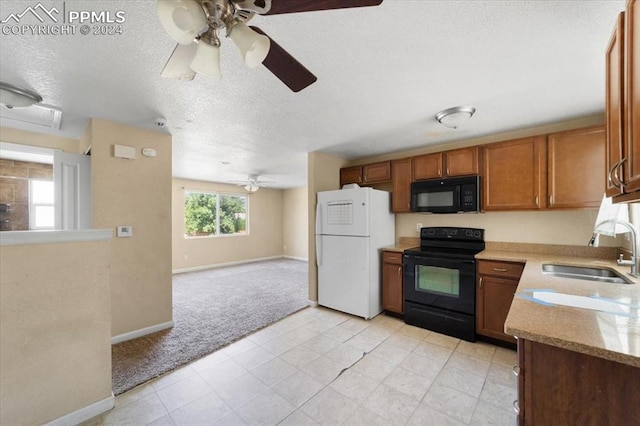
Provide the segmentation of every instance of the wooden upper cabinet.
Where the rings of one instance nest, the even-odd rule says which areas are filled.
[[[624,135],[623,118],[624,104],[623,106],[624,70],[624,11],[618,15],[617,22],[606,51],[606,90],[605,105],[606,127],[606,149],[605,170],[606,174],[605,181],[607,196],[612,197],[623,193],[621,182],[623,178],[621,174],[624,170],[621,166],[623,155]]]
[[[626,17],[624,29],[625,35],[625,70],[626,79],[624,85],[624,104],[625,130],[624,135],[627,160],[624,165],[625,170],[626,192],[635,192],[637,195],[631,199],[636,200],[640,199],[640,164],[640,2],[636,0],[628,0],[626,10]]]
[[[445,170],[447,176],[455,176],[478,175],[480,171],[479,162],[479,153],[480,149],[477,145],[472,147],[464,148],[445,152]]]
[[[385,161],[383,162],[363,165],[362,168],[363,183],[372,183],[387,182],[391,180],[391,166],[390,161]]]
[[[392,191],[392,212],[397,213],[405,213],[411,211],[411,194],[412,172],[412,161],[410,157],[405,159],[395,160],[391,161]]]
[[[346,184],[355,183],[359,184],[363,182],[362,170],[362,166],[354,166],[352,167],[340,168],[340,187]]]
[[[443,176],[443,153],[439,152],[439,153],[428,154],[417,156],[412,158],[413,164],[412,163],[413,170],[413,180],[421,180],[439,178]]]
[[[582,208],[599,207],[605,190],[605,131],[603,127],[590,128],[561,132],[548,135],[548,189],[547,208]]]
[[[545,136],[537,136],[522,139],[485,145],[483,151],[483,210],[523,210],[540,209],[546,196],[546,143]]]
[[[478,175],[480,170],[479,163],[479,154],[480,148],[477,146],[449,151],[422,155],[413,158],[413,176],[414,180],[420,180],[459,176],[474,175]]]

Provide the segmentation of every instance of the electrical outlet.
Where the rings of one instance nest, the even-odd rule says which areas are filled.
[[[417,223],[416,226],[416,231],[419,233],[420,232],[422,227],[423,227],[423,224],[421,223]]]

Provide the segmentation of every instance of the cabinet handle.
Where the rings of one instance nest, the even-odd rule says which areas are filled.
[[[495,268],[495,267],[492,269],[496,272],[507,272],[507,269],[505,268]]]
[[[516,414],[519,415],[520,413],[519,405],[518,400],[514,400],[513,404],[513,408]]]
[[[449,167],[447,165],[446,172],[448,176],[450,173]]]
[[[397,275],[399,279],[401,275],[401,268],[398,268],[397,271]]]
[[[609,169],[608,174],[608,181],[610,185],[616,188],[620,189],[620,186],[613,180],[613,176],[612,175],[615,168],[616,168],[619,163],[616,163]]]
[[[624,191],[625,189],[625,183],[622,181],[620,176],[618,172],[619,172],[620,168],[627,159],[623,158],[615,167],[614,172],[614,177],[616,181],[617,181],[619,186],[617,186],[620,190]]]
[[[483,278],[484,277],[480,277],[479,284],[479,288],[482,288]]]
[[[553,204],[553,195],[549,195],[549,206],[552,206]]]
[[[535,203],[536,207],[539,207],[539,198],[536,194],[535,199]]]
[[[519,373],[520,369],[517,365],[512,368],[512,372],[517,378],[519,375]]]

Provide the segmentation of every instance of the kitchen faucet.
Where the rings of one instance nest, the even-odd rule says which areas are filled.
[[[608,223],[610,223],[614,225],[619,224],[628,229],[631,234],[632,246],[632,256],[630,260],[624,260],[622,253],[616,263],[621,266],[630,266],[631,269],[629,274],[635,277],[640,277],[639,272],[639,262],[637,250],[637,232],[633,224],[623,220],[615,219],[608,219],[597,224],[594,228],[594,235],[589,243],[589,246],[593,246],[597,234],[601,234],[597,230],[599,226]]]

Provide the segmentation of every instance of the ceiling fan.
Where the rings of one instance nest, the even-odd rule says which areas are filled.
[[[250,193],[253,193],[259,190],[260,187],[273,183],[273,181],[267,181],[259,180],[258,175],[252,174],[247,176],[247,180],[243,181],[229,181],[228,183],[236,184],[238,186],[243,186],[246,191]]]
[[[231,39],[240,52],[247,66],[254,67],[261,63],[294,92],[298,92],[316,81],[317,77],[263,32],[259,27],[245,25],[255,14],[270,15],[380,5],[383,0],[157,0],[157,13],[165,30],[178,44],[171,55],[161,73],[162,77],[192,80],[197,73],[220,79],[220,45],[219,32],[225,28],[227,37]]]

